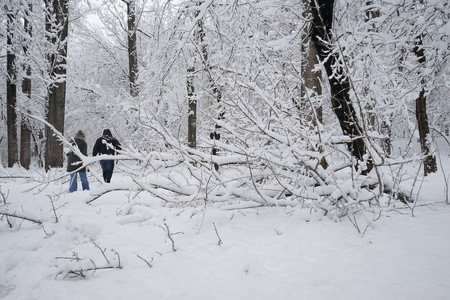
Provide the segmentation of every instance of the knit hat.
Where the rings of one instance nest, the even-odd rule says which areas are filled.
[[[104,129],[103,134],[105,136],[112,136],[112,134],[110,130],[108,129]]]
[[[78,138],[83,140],[85,139],[85,135],[82,130],[78,130],[78,132],[76,134],[75,138]]]

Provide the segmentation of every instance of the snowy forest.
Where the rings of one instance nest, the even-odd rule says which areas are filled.
[[[348,300],[364,294],[335,278],[325,287],[316,281],[304,282],[303,292],[292,289],[298,269],[290,268],[296,251],[313,251],[294,241],[299,231],[311,230],[310,244],[321,244],[320,235],[329,241],[315,252],[321,254],[351,244],[360,251],[378,237],[392,234],[385,256],[404,253],[390,229],[420,246],[441,245],[410,259],[421,260],[434,253],[424,277],[392,271],[405,281],[397,285],[392,277],[383,290],[387,294],[372,299],[443,299],[450,294],[450,285],[439,276],[450,263],[448,245],[443,239],[448,228],[450,165],[450,23],[450,2],[446,0],[153,0],[0,0],[0,192],[0,235],[6,242],[0,249],[0,299],[80,299],[80,286],[87,290],[82,299],[291,299],[335,297]],[[111,159],[110,155],[92,156],[92,148],[104,129],[109,129],[122,146],[113,157],[115,168],[111,184],[102,180],[99,162]],[[91,190],[70,193],[66,153],[73,152],[83,161],[79,169],[86,167]],[[268,268],[274,278],[285,272],[288,278],[277,281],[284,293],[269,285],[258,291],[257,285],[269,281]],[[79,129],[86,134],[87,156],[71,142]],[[427,225],[419,226],[423,239],[416,239],[404,226],[416,224],[421,214]],[[258,248],[269,256],[288,255],[277,263],[261,262],[256,253]],[[341,268],[355,275],[365,271],[348,267],[348,260],[335,258]],[[196,289],[190,275],[204,279],[203,293]],[[213,267],[225,271],[213,280],[205,275]],[[406,282],[429,283],[415,286],[405,297]],[[137,284],[147,277],[158,283],[152,287]],[[169,285],[171,270],[178,273],[175,288]],[[375,277],[385,273],[371,262]],[[136,291],[128,294],[120,290],[121,284]],[[326,274],[332,260],[320,264]],[[231,239],[233,235],[236,247],[226,248]],[[265,236],[272,248],[259,243]],[[401,219],[387,223],[393,213]],[[195,260],[179,271],[185,260]],[[241,265],[228,265],[238,257]],[[362,288],[378,290],[366,282]],[[243,277],[239,284],[228,279]],[[413,274],[422,274],[419,265]],[[341,293],[332,292],[341,285]]]

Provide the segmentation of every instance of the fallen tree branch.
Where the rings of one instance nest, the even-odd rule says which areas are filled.
[[[67,277],[71,278],[75,278],[79,277],[84,278],[86,277],[86,274],[84,273],[92,271],[94,272],[98,270],[115,269],[122,269],[122,267],[118,266],[117,267],[113,266],[106,266],[104,267],[96,267],[69,271],[64,277],[63,279],[66,279]],[[58,276],[62,274],[62,272],[61,272],[56,275]]]
[[[28,217],[16,215],[17,214],[13,214],[2,212],[0,212],[0,216],[1,215],[9,217],[19,218],[20,219],[29,221],[37,224],[42,225],[42,222],[39,220],[32,219]]]
[[[67,278],[71,279],[72,278],[86,278],[87,272],[94,272],[98,270],[115,269],[122,269],[120,257],[119,253],[113,249],[110,250],[118,257],[118,262],[117,266],[111,265],[105,254],[106,249],[102,249],[94,242],[94,246],[100,250],[108,265],[99,267],[97,265],[92,259],[88,260],[92,263],[93,267],[89,267],[76,269],[65,271],[60,271],[56,276],[56,278],[61,275],[63,276],[63,280]],[[68,260],[73,261],[79,262],[84,260],[77,255],[79,254],[73,251],[72,257],[65,257],[67,256],[60,257],[56,257],[56,259]]]
[[[116,188],[107,190],[102,192],[97,195],[96,195],[91,199],[87,201],[86,200],[86,204],[89,204],[94,201],[98,199],[106,194],[110,192],[119,191],[130,191],[131,186],[130,188]],[[138,189],[135,191],[139,191]]]

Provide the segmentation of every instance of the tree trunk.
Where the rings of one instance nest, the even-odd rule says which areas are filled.
[[[365,105],[366,115],[369,130],[378,130],[384,136],[380,142],[385,155],[390,157],[391,153],[391,120],[393,115],[391,112],[387,115],[378,116],[375,110],[376,104],[375,98],[371,98]],[[372,7],[373,3],[373,0],[369,0],[364,4],[366,5],[365,18],[365,22],[369,23],[373,19],[379,18],[381,16],[381,12],[379,8]],[[368,29],[369,32],[378,32],[377,27],[373,24],[369,24]],[[364,97],[369,98],[368,92],[370,87],[363,88]],[[369,78],[370,72],[366,73],[366,77]],[[389,118],[389,122],[385,121]],[[380,119],[382,120],[380,123]]]
[[[134,97],[139,94],[137,82],[138,78],[138,65],[137,54],[136,25],[136,5],[134,0],[127,1],[127,14],[128,34],[127,32],[128,38],[128,47],[129,69],[130,95]]]
[[[322,95],[322,85],[321,78],[322,76],[321,71],[314,70],[319,63],[317,50],[314,43],[312,41],[309,33],[311,24],[307,24],[302,32],[301,57],[301,78],[303,79],[303,83],[301,87],[301,104],[296,106],[300,111],[302,119],[306,118],[306,122],[312,127],[311,129],[319,131],[319,124],[323,124],[323,109],[321,103],[315,103],[310,95],[318,97]],[[311,19],[311,9],[310,0],[303,0],[304,8],[303,16],[305,20]],[[322,156],[320,163],[325,170],[328,166],[326,159]],[[317,150],[321,153],[323,153],[323,147],[319,143]]]
[[[302,107],[306,108],[307,121],[312,122],[313,126],[317,126],[318,124],[323,122],[322,111],[322,106],[311,104],[308,95],[308,91],[312,91],[315,96],[319,96],[322,95],[321,79],[321,71],[315,71],[315,66],[319,63],[318,58],[318,54],[314,44],[311,39],[309,33],[309,28],[306,27],[302,35],[302,39],[301,50],[302,54],[301,71],[301,76],[304,82],[301,88],[301,97]],[[304,10],[303,17],[307,20],[311,18],[311,8],[309,0],[303,0],[304,6]],[[301,112],[304,112],[303,108]],[[313,111],[313,113],[307,113]]]
[[[5,5],[5,9],[7,16],[7,84],[7,131],[8,153],[8,167],[11,167],[18,162],[18,146],[17,123],[17,115],[16,108],[17,96],[16,77],[17,73],[16,66],[16,56],[13,47],[14,25],[15,19],[15,15],[11,9],[12,8]]]
[[[21,166],[28,170],[31,162],[31,132],[29,124],[23,115],[22,117],[21,127],[20,160]],[[31,97],[31,68],[29,64],[24,65],[26,75],[22,81],[22,90],[23,94],[27,96],[30,101]],[[32,4],[29,4],[29,11],[27,11],[24,20],[24,28],[26,34],[27,32],[31,38],[32,35],[32,29],[31,24],[28,19],[30,14],[28,13],[32,11]],[[27,57],[28,49],[28,43],[24,42],[23,50],[25,58]]]
[[[332,107],[339,121],[340,126],[344,134],[352,138],[352,142],[348,144],[348,148],[351,154],[360,162],[365,161],[363,157],[366,152],[365,144],[362,138],[362,129],[359,125],[355,110],[351,102],[349,93],[350,89],[350,83],[346,75],[339,62],[340,58],[338,53],[332,51],[330,44],[334,1],[322,0],[311,0],[311,5],[313,18],[311,32],[311,38],[317,50],[320,59],[323,63],[329,79]],[[366,167],[363,173],[369,172],[373,166],[371,162],[367,162]]]
[[[20,163],[22,167],[28,170],[30,166],[31,160],[31,131],[28,123],[26,120],[22,120],[21,127],[21,133],[20,154]]]
[[[426,102],[425,89],[423,88],[420,92],[419,96],[416,100],[416,117],[418,125],[419,136],[422,153],[425,157],[423,162],[424,166],[424,176],[427,176],[428,174],[437,172],[437,168],[436,157],[430,153],[430,149],[429,142],[430,144],[429,135],[429,127],[427,114],[426,107]]]
[[[196,148],[197,116],[197,100],[195,96],[194,79],[194,74],[195,68],[190,66],[187,70],[188,75],[187,78],[187,85],[188,107],[188,146],[192,148]]]
[[[205,33],[204,30],[204,23],[202,18],[197,21],[197,29],[195,33],[195,39],[199,46],[201,54],[203,66],[205,71],[208,78],[209,83],[208,90],[216,100],[218,106],[217,109],[217,120],[219,121],[224,119],[224,115],[225,113],[222,104],[222,95],[220,90],[211,72],[212,68],[209,63],[209,58],[208,51],[204,42]],[[217,123],[214,126],[214,130],[210,134],[210,138],[214,141],[219,141],[221,136],[219,132],[222,126]],[[212,151],[212,155],[218,155],[219,149],[215,146],[213,146]],[[215,170],[218,171],[219,167],[216,163],[214,166]],[[202,0],[196,4],[200,7],[203,2]],[[196,12],[196,18],[199,14],[199,11]]]
[[[68,22],[68,0],[45,0],[47,12],[46,19],[46,28],[47,38],[50,43],[56,50],[52,51],[48,56],[48,62],[50,67],[49,72],[50,78],[52,82],[48,88],[48,99],[46,115],[46,119],[59,133],[64,134],[65,101],[66,91],[66,72],[67,50]],[[53,167],[63,167],[63,146],[58,139],[51,128],[46,125],[45,132],[46,137],[45,160],[45,168],[48,170]]]
[[[425,89],[424,85],[426,84],[424,79],[421,80],[422,88],[416,101],[416,117],[418,125],[419,136],[422,153],[425,157],[423,162],[424,166],[424,176],[426,176],[430,173],[434,173],[437,172],[437,165],[435,156],[430,153],[430,141],[429,137],[430,133],[427,113]],[[418,59],[419,64],[426,64],[426,59],[425,54],[423,46],[423,37],[419,36],[417,39],[416,45],[414,48],[414,52]]]

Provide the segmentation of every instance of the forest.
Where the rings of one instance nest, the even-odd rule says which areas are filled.
[[[204,219],[207,208],[230,212],[273,208],[298,209],[307,221],[317,218],[349,223],[361,237],[382,217],[393,210],[406,209],[413,217],[425,199],[444,206],[449,204],[450,158],[450,41],[450,3],[446,0],[249,0],[0,0],[0,160],[0,224],[5,227],[38,226],[60,220],[68,190],[67,153],[71,151],[83,160],[80,168],[87,167],[91,191],[80,193],[79,200],[98,209],[104,199],[121,199],[129,204],[116,215],[128,216],[146,209],[157,201],[164,208],[192,210]],[[106,155],[92,156],[92,147],[104,129],[110,129],[123,146],[113,158],[116,166],[111,184],[104,183],[99,174],[99,162],[112,158]],[[25,200],[14,199],[9,190],[23,181],[28,195],[39,193],[49,207],[27,210]],[[95,265],[77,270],[68,268],[58,271],[63,278],[84,277],[89,271],[103,269]],[[84,155],[71,141],[79,129],[86,134],[89,155]],[[178,248],[169,225],[161,219],[157,225],[174,251]],[[439,177],[438,189],[442,195],[430,200],[425,193],[427,182],[435,183]],[[215,236],[221,245],[220,230],[213,221]],[[94,242],[95,248],[108,260],[103,249]],[[151,259],[140,257],[141,261],[151,266]],[[46,238],[53,235],[44,229]]]
[[[434,141],[436,137],[449,141],[448,60],[449,6],[446,1],[184,1],[177,2],[124,1],[2,1],[2,80],[7,88],[1,92],[1,161],[4,167],[43,168],[47,171],[64,166],[64,147],[71,149],[70,139],[79,128],[85,131],[90,146],[104,128],[111,128],[116,136],[126,145],[115,159],[124,162],[122,170],[134,179],[134,189],[140,189],[169,202],[247,200],[258,205],[288,205],[295,203],[313,205],[336,215],[345,215],[351,207],[367,207],[386,194],[392,200],[414,201],[414,197],[401,189],[402,165],[412,161],[422,161],[420,173],[425,175],[438,171],[439,153]],[[88,166],[102,159],[83,157],[84,166]]]

